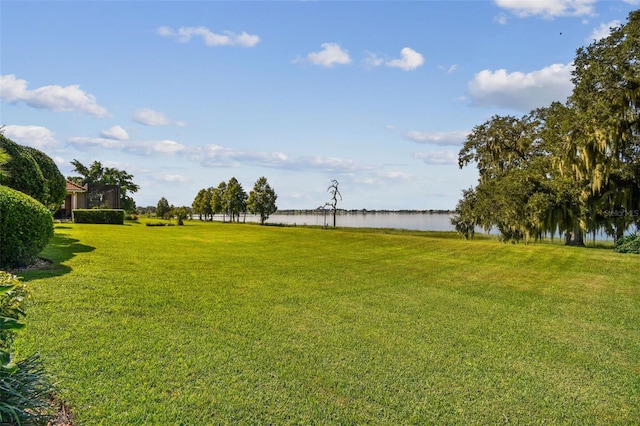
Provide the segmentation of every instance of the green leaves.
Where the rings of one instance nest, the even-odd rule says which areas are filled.
[[[78,161],[74,159],[71,163],[75,167],[74,171],[80,174],[82,177],[70,177],[69,179],[81,185],[91,184],[115,185],[120,187],[120,204],[123,209],[127,211],[132,211],[135,207],[135,203],[132,198],[127,195],[127,192],[135,193],[141,188],[132,181],[133,176],[125,171],[114,168],[107,167],[103,167],[99,161],[94,161],[89,168]]]
[[[462,200],[456,211],[455,226],[468,237],[468,224],[473,223],[485,227],[497,227],[505,239],[511,241],[545,234],[564,233],[567,242],[582,245],[582,233],[602,231],[619,238],[633,224],[640,225],[640,217],[612,215],[606,212],[636,211],[640,209],[640,49],[640,10],[630,13],[627,23],[614,29],[609,36],[577,51],[573,75],[574,91],[566,105],[555,102],[548,107],[535,110],[520,118],[495,116],[472,130],[458,156],[460,168],[475,162],[480,175],[474,201]]]
[[[24,328],[25,325],[16,319],[12,318],[2,317],[0,317],[0,331],[7,330],[15,330]]]
[[[277,211],[276,203],[277,196],[275,192],[268,183],[266,177],[263,176],[258,179],[249,195],[247,203],[248,211],[254,214],[259,214],[261,219],[261,225],[265,222],[271,214]]]

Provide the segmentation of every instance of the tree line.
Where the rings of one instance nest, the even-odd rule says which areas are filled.
[[[451,223],[467,238],[472,238],[476,225],[486,230],[497,228],[503,241],[526,241],[560,233],[568,245],[584,245],[584,235],[601,231],[619,240],[632,225],[640,226],[640,48],[640,9],[630,13],[627,23],[611,29],[609,36],[577,50],[572,74],[573,92],[565,103],[555,102],[546,107],[536,109],[521,117],[496,116],[472,129],[459,153],[458,160],[460,169],[474,162],[479,172],[479,181],[475,187],[464,190]]]
[[[192,203],[191,208],[185,207],[176,208],[163,196],[155,208],[155,216],[164,218],[176,217],[179,223],[190,215],[198,215],[201,220],[213,220],[214,214],[223,214],[223,221],[239,222],[241,217],[247,213],[259,215],[261,224],[265,223],[269,216],[277,211],[276,201],[277,195],[264,176],[256,181],[252,190],[247,194],[240,182],[234,176],[227,182],[221,181],[218,186],[200,189]]]

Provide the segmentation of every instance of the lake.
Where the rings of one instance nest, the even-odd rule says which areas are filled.
[[[437,231],[454,231],[455,229],[450,222],[451,214],[443,213],[413,212],[340,212],[336,217],[336,226],[341,227],[386,228],[392,228],[412,230]],[[333,226],[333,218],[328,210],[325,218],[325,213],[276,213],[270,216],[266,223],[273,224],[321,226]],[[259,216],[247,214],[244,220],[248,222],[260,222]],[[214,220],[222,220],[222,216],[215,215]]]
[[[336,227],[382,228],[389,228],[424,231],[456,231],[450,221],[452,214],[441,212],[368,212],[359,211],[355,212],[339,212],[336,218]],[[272,224],[321,226],[326,225],[333,226],[333,218],[329,210],[325,216],[321,211],[317,213],[296,213],[292,212],[276,213],[270,216],[266,223]],[[603,241],[612,241],[613,239],[600,231],[596,236],[596,240]],[[247,214],[244,221],[260,223],[259,216]],[[222,221],[222,216],[215,215],[214,220]],[[475,233],[481,234],[485,232],[479,227]],[[584,240],[591,240],[593,235],[587,235]],[[490,234],[497,235],[497,230],[492,230]],[[557,234],[555,238],[561,238]]]

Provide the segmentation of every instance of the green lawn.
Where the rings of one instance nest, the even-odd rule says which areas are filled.
[[[60,395],[72,408],[79,425],[324,424],[640,424],[640,256],[616,254],[612,250],[571,248],[555,244],[510,245],[486,239],[464,242],[456,234],[269,226],[189,222],[184,226],[163,227],[66,224],[56,226],[56,235],[43,255],[56,263],[48,270],[21,272],[33,291],[33,301],[19,345],[20,356],[39,351],[58,382]]]

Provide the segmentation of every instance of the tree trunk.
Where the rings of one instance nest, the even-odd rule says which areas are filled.
[[[585,246],[583,236],[582,230],[579,225],[575,225],[572,233],[568,232],[565,233],[565,245],[584,247]]]

